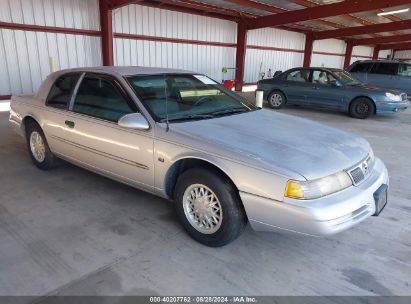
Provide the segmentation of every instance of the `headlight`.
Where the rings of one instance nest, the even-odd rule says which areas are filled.
[[[389,92],[386,92],[385,95],[387,97],[391,100],[394,101],[401,101],[402,99],[400,95],[396,95]]]
[[[352,181],[348,174],[344,170],[335,174],[322,178],[310,181],[301,181],[289,180],[287,183],[284,196],[299,199],[314,199],[322,197],[342,190],[352,186]]]

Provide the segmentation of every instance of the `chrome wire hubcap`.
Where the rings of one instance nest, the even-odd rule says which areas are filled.
[[[223,216],[221,205],[217,197],[211,189],[204,185],[200,184],[192,184],[184,192],[183,204],[185,215],[191,225],[198,231],[204,234],[211,234],[216,232],[221,226]]]
[[[43,140],[41,136],[37,131],[33,131],[30,136],[30,147],[32,154],[36,161],[41,162],[43,162],[45,158],[45,146]]]
[[[282,96],[278,94],[277,95],[276,93],[271,96],[270,101],[272,105],[277,107],[281,105],[282,103]]]

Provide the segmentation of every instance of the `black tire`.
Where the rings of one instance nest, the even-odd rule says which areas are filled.
[[[49,170],[55,167],[56,162],[56,158],[50,150],[50,149],[44,134],[40,126],[34,121],[29,121],[26,127],[26,137],[27,147],[32,161],[39,169],[44,170]],[[44,144],[44,159],[37,159],[32,150],[30,140],[33,133],[40,136],[42,141]]]
[[[349,114],[354,118],[361,119],[365,119],[369,117],[375,113],[375,105],[370,99],[362,97],[354,100],[350,105]]]
[[[286,98],[285,96],[282,92],[278,90],[273,90],[269,95],[267,99],[269,106],[274,109],[279,109],[283,108],[286,102]]]
[[[212,247],[218,247],[226,245],[236,239],[243,231],[247,223],[247,218],[237,190],[231,181],[216,171],[205,168],[193,168],[182,173],[178,178],[174,193],[175,206],[178,217],[183,226],[190,236],[202,244]],[[205,186],[215,194],[221,206],[221,212],[222,218],[218,229],[214,232],[204,233],[195,228],[195,223],[191,224],[186,214],[187,206],[183,201],[185,192],[196,184]],[[192,218],[196,218],[193,214]]]

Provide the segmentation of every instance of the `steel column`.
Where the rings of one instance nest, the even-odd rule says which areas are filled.
[[[303,67],[309,67],[311,63],[312,52],[313,48],[313,40],[314,42],[313,35],[311,34],[306,34],[305,46],[304,53]]]
[[[350,64],[352,55],[353,47],[353,42],[351,41],[347,41],[345,56],[344,63],[344,69],[348,67]]]
[[[378,46],[377,44],[374,48],[373,52],[373,56],[372,59],[376,60],[377,58],[378,60],[380,48],[379,44]]]
[[[113,47],[113,38],[112,15],[112,11],[109,7],[107,1],[103,0],[99,0],[100,17],[101,33],[101,38],[102,58],[104,66],[111,66],[114,64]]]
[[[235,90],[238,91],[242,91],[242,89],[244,82],[244,74],[245,58],[246,52],[247,32],[247,28],[244,21],[242,21],[238,23],[237,28],[237,36],[236,59],[236,68],[235,77],[237,81],[235,85]]]

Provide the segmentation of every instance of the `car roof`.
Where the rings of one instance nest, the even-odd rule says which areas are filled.
[[[294,70],[304,69],[309,70],[322,70],[332,72],[344,71],[341,69],[335,68],[319,67],[297,67],[299,68],[294,68],[289,70],[289,71]]]
[[[81,72],[98,73],[102,73],[116,75],[124,76],[139,75],[145,75],[168,74],[196,74],[193,72],[184,70],[174,69],[160,68],[152,67],[130,66],[99,66],[95,67],[90,67],[67,69],[61,70],[54,73],[60,75],[73,72]]]

